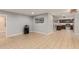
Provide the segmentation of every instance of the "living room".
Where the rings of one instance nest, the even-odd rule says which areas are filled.
[[[6,24],[7,29],[6,27],[6,36],[4,36],[8,39],[6,41],[5,39],[0,47],[1,48],[33,48],[31,49],[36,48],[79,48],[78,44],[79,40],[77,39],[79,39],[78,34],[79,36],[79,26],[78,28],[79,22],[78,24],[79,13],[78,9],[2,9],[4,10],[0,10],[0,14],[5,15],[6,15],[7,19],[6,17],[7,22],[6,20],[7,23]],[[27,28],[24,32],[25,27],[24,29],[25,26],[28,27],[28,31]],[[61,37],[62,35],[63,37],[63,38]],[[73,42],[74,40],[74,44]],[[24,33],[25,32],[27,33]],[[63,36],[64,35],[66,36]]]

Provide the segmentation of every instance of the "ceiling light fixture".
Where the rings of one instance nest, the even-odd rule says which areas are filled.
[[[31,13],[34,14],[34,12]]]

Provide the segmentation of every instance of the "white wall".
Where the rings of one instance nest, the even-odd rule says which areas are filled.
[[[17,34],[23,33],[24,24],[25,26],[26,24],[29,25],[30,29],[31,32],[32,30],[32,18],[28,16],[24,16],[22,15],[9,13],[0,11],[0,14],[3,14],[7,16],[7,25],[6,23],[7,29],[7,35],[10,36]]]
[[[75,34],[78,34],[79,36],[79,13],[77,13],[75,17],[74,28]]]
[[[39,32],[45,34],[49,33],[53,31],[53,26],[52,25],[53,23],[51,22],[53,22],[50,14],[43,14],[41,15],[35,16],[33,19],[33,31],[35,32]],[[35,18],[39,18],[40,17],[44,17],[44,23],[35,23]]]
[[[54,19],[51,13],[49,13],[48,16],[48,22],[49,26],[48,24],[49,29],[48,27],[49,33],[54,32],[54,28],[53,23],[54,25],[53,21]]]

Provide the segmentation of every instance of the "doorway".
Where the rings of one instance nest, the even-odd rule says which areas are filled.
[[[0,15],[0,39],[6,38],[6,16]]]

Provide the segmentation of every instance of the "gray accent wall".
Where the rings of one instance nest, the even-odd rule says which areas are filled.
[[[0,14],[8,16],[7,17],[7,25],[6,23],[7,30],[7,34],[8,36],[18,34],[23,33],[24,24],[25,25],[29,25],[30,29],[31,32],[32,30],[32,17],[20,15],[18,14],[16,14],[5,12],[0,11]]]
[[[14,15],[9,15],[8,19],[7,20],[7,33],[8,35],[12,34],[16,34],[23,33],[23,29],[25,25],[29,25],[30,31],[32,31],[32,23],[31,19],[32,21],[31,17],[26,16]]]
[[[47,13],[48,14],[44,14],[33,17],[33,31],[36,32],[47,34],[51,32],[53,32],[53,25],[52,27],[53,23],[53,20],[52,15],[51,15]],[[35,23],[35,18],[42,18],[40,17],[44,17],[44,23]]]

